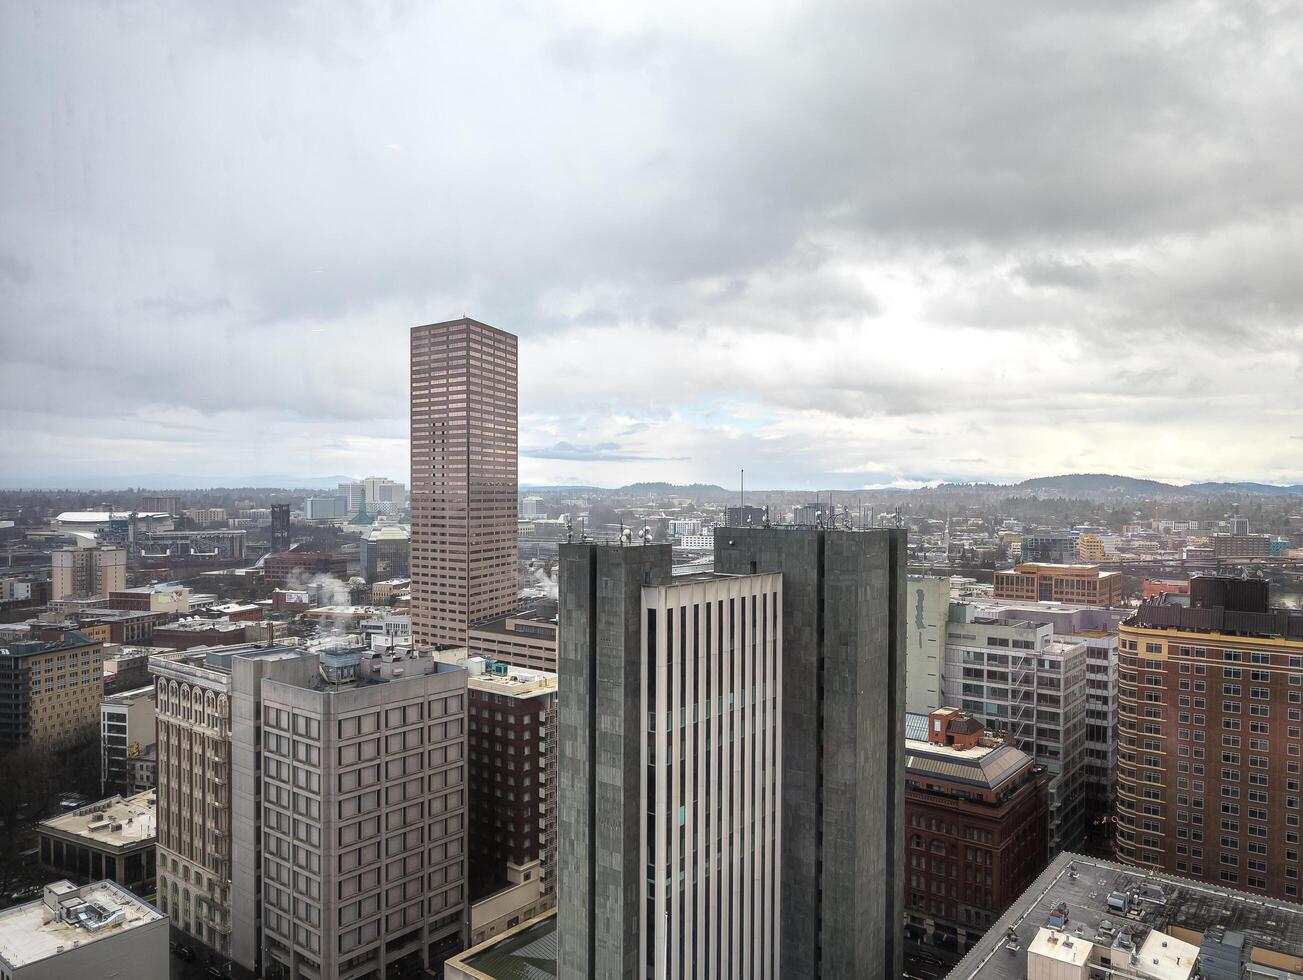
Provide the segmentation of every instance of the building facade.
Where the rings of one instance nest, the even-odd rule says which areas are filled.
[[[768,523],[768,508],[745,505],[738,505],[725,507],[725,524],[729,527],[745,527],[749,526],[760,527]]]
[[[470,625],[510,613],[517,603],[517,337],[471,319],[463,319],[416,327],[411,332],[411,477],[412,530],[411,553],[413,634],[417,644],[465,645]]]
[[[1078,845],[1085,831],[1086,799],[1087,652],[1085,643],[1056,641],[1051,623],[995,619],[973,604],[953,604],[948,625],[942,685],[942,701],[968,712],[990,732],[1004,735],[1049,773],[1049,846],[1052,854]]]
[[[507,664],[473,657],[469,660],[468,697],[469,884],[471,900],[477,903],[495,893],[518,892],[520,898],[498,901],[507,929],[556,905],[556,674],[520,670]],[[534,881],[537,888],[517,888]]]
[[[1202,577],[1192,579],[1189,608],[1158,599],[1143,605],[1119,627],[1119,754],[1117,788],[1117,853],[1126,863],[1244,889],[1252,893],[1291,900],[1299,898],[1303,780],[1303,613],[1270,609],[1265,581]]]
[[[1049,532],[1025,531],[1021,536],[1021,560],[1028,563],[1071,564],[1077,560],[1078,552],[1078,536],[1070,532]]]
[[[68,629],[56,640],[48,642],[24,641],[0,647],[0,748],[12,748],[30,744],[57,750],[95,737],[99,730],[99,706],[103,696],[102,642]]]
[[[128,796],[114,796],[40,822],[37,829],[42,864],[56,872],[82,880],[111,880],[139,894],[152,894],[155,887],[156,861],[155,846],[156,810],[153,790]]]
[[[109,547],[62,548],[51,553],[51,598],[57,600],[71,597],[108,596],[112,592],[126,588],[127,553],[125,549]]]
[[[348,516],[348,496],[340,494],[323,496],[314,496],[306,498],[304,504],[304,518],[309,521],[334,520],[343,519]]]
[[[386,525],[373,528],[363,536],[359,544],[359,556],[360,574],[369,583],[401,577],[405,578],[409,575],[410,559],[410,534],[398,525]]]
[[[532,608],[481,623],[469,629],[468,644],[471,653],[527,669],[555,672],[557,668],[557,603],[545,599]]]
[[[155,658],[150,670],[158,677],[159,768],[158,806],[159,904],[180,930],[257,976],[336,980],[392,969],[416,969],[465,944],[465,669],[397,651],[327,671],[319,655],[295,648],[249,645]]]
[[[716,529],[715,571],[726,574],[782,573],[783,664],[781,741],[784,845],[781,860],[783,919],[781,966],[784,977],[814,976],[820,980],[869,976],[896,977],[902,970],[900,927],[903,917],[903,800],[906,615],[905,531],[894,528],[860,532],[774,528]]]
[[[1021,562],[1012,570],[994,572],[994,597],[998,599],[1035,602],[1044,601],[1112,607],[1122,605],[1122,577],[1119,572],[1103,571],[1094,566]]]
[[[562,546],[559,834],[559,975],[601,978],[774,977],[780,975],[783,835],[781,742],[783,645],[782,576],[775,574],[685,576],[672,582],[670,546],[629,547],[580,544]]]
[[[270,676],[262,681],[261,960],[267,975],[300,980],[332,980],[415,970],[465,947],[467,925],[465,731],[466,669],[411,655],[364,661],[354,683],[323,684],[314,676]]]
[[[906,712],[926,715],[941,706],[940,685],[950,601],[950,584],[947,578],[910,575],[908,579],[906,617]]]
[[[562,976],[617,977],[648,975],[647,942],[669,941],[650,958],[676,972],[715,930],[725,929],[706,976],[759,967],[791,978],[895,977],[902,969],[905,646],[905,535],[897,529],[862,533],[788,528],[717,529],[714,576],[672,578],[670,546],[561,546],[560,615],[558,935]],[[685,773],[703,768],[683,738],[704,736],[705,693],[690,680],[700,677],[684,648],[673,661],[670,634],[701,649],[709,636],[715,658],[731,603],[715,604],[710,632],[704,629],[705,602],[682,599],[695,580],[703,588],[752,588],[770,593],[732,613],[734,630],[745,622],[780,645],[775,779],[782,788],[773,827],[780,836],[775,883],[781,925],[772,961],[765,941],[740,960],[731,953],[745,923],[736,919],[738,893],[722,893],[715,868],[715,899],[700,905],[703,874],[683,878],[684,895],[693,879],[698,893],[682,900],[673,855],[687,853],[688,824],[702,818],[683,802],[681,830],[674,801],[694,793]],[[659,795],[663,768],[670,826],[646,819],[647,775]],[[682,718],[647,713],[642,691],[656,683],[655,703],[683,704]],[[734,857],[760,861],[762,854],[737,855],[738,841],[761,840],[751,829],[721,845]],[[753,778],[770,762],[763,754],[736,768],[738,778]],[[657,847],[663,838],[671,863],[666,881],[646,874],[666,857]],[[723,732],[712,727],[706,746],[718,766]],[[710,696],[720,712],[725,681],[713,677]],[[749,675],[735,673],[727,682],[735,697]],[[711,805],[736,806],[734,797],[711,796]],[[685,908],[702,909],[706,919],[683,918]],[[673,628],[662,614],[681,609]]]
[[[7,980],[120,980],[169,980],[168,919],[139,897],[110,880],[79,886],[63,879],[44,886],[42,899],[0,910],[0,976]]]
[[[156,766],[140,766],[137,762],[152,757],[156,739],[156,689],[152,683],[146,687],[105,696],[100,707],[102,793],[138,793],[155,788]],[[139,777],[145,777],[149,780],[142,786]]]
[[[1006,741],[988,737],[980,723],[950,707],[925,715],[913,714],[907,719],[905,821],[908,838],[906,902],[908,929],[921,941],[943,942],[964,950],[984,933],[996,919],[1031,883],[1047,864],[1047,776],[1031,757]]]

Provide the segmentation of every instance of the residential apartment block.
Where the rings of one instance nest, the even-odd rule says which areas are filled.
[[[1085,643],[1055,640],[1052,624],[994,619],[972,604],[952,604],[948,626],[942,682],[942,699],[945,704],[962,708],[991,732],[1004,735],[1049,772],[1049,847],[1052,854],[1077,845],[1084,833],[1086,807],[1085,760],[1087,692],[1087,653]]]
[[[63,630],[59,639],[48,642],[22,641],[0,646],[0,749],[32,744],[57,749],[85,740],[94,739],[99,730],[100,703],[103,697],[102,643],[74,630]]]
[[[476,944],[556,906],[556,869],[557,675],[525,669],[480,657],[468,658],[468,700],[469,886],[471,901],[470,943]]]
[[[1199,577],[1192,580],[1189,608],[1158,598],[1139,607],[1119,628],[1119,754],[1117,792],[1117,853],[1127,864],[1166,871],[1277,898],[1299,898],[1303,819],[1303,613],[1270,609],[1266,581]]]
[[[107,597],[113,592],[126,588],[127,553],[125,549],[112,547],[74,547],[57,550],[51,553],[51,598],[57,601],[65,598],[94,596]]]

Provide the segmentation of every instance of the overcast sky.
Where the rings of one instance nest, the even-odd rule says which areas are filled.
[[[1000,2],[610,3],[174,3],[8,0],[0,8],[0,471],[9,480],[178,472],[205,482],[245,474],[407,474],[407,328],[466,314],[520,335],[521,482],[618,484],[644,479],[733,483],[744,465],[750,486],[851,487],[1103,471],[1184,482],[1215,478],[1303,483],[1303,15],[1295,2]]]

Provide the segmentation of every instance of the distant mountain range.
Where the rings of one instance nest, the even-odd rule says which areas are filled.
[[[945,483],[932,488],[859,490],[851,488],[837,489],[837,493],[858,493],[866,496],[953,495],[987,495],[998,494],[1033,497],[1113,500],[1128,499],[1192,499],[1226,496],[1270,496],[1303,495],[1303,484],[1283,486],[1252,482],[1210,482],[1182,485],[1118,475],[1082,473],[1034,478],[1011,484],[981,483]],[[331,490],[356,478],[345,475],[307,477],[278,474],[251,475],[208,480],[178,474],[144,473],[121,476],[48,477],[21,479],[0,477],[0,489],[116,490],[130,487],[145,490],[230,489],[240,488],[314,490]],[[613,488],[579,485],[521,485],[521,492],[625,494],[631,496],[664,495],[698,499],[735,500],[739,490],[711,484],[677,484],[666,482],[644,482]],[[787,489],[749,489],[747,494],[820,492],[796,487]]]
[[[334,489],[341,483],[354,481],[355,477],[341,475],[310,477],[271,474],[210,478],[164,473],[142,473],[119,476],[91,475],[72,478],[54,476],[22,478],[10,477],[0,478],[0,489],[115,490],[130,488],[146,490],[235,489],[239,488],[258,489],[279,488],[317,490]]]
[[[1068,474],[1058,476],[1029,479],[1006,487],[1010,491],[1021,494],[1043,496],[1092,498],[1131,497],[1180,497],[1189,498],[1234,495],[1277,496],[1303,493],[1303,485],[1280,486],[1253,482],[1209,482],[1181,485],[1109,474]],[[995,490],[1002,485],[986,485]]]
[[[1167,499],[1241,495],[1276,496],[1303,494],[1303,485],[1282,486],[1251,482],[1211,482],[1183,485],[1110,474],[1068,474],[1034,478],[1011,484],[979,483],[949,483],[922,489],[881,489],[871,490],[837,489],[837,494],[856,493],[868,495],[959,494],[971,493],[1090,499],[1155,498]],[[661,482],[648,482],[607,489],[588,486],[545,486],[521,487],[523,491],[556,492],[601,492],[613,494],[643,495],[656,494],[701,498],[736,498],[739,490],[711,484],[693,484],[683,485]],[[796,488],[782,490],[756,488],[748,494],[818,492],[812,488],[807,491]]]

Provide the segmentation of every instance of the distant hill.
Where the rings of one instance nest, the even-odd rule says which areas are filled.
[[[1189,485],[1181,488],[1186,491],[1209,495],[1219,495],[1240,493],[1250,495],[1279,496],[1297,494],[1303,494],[1303,485],[1281,486],[1249,482],[1227,483],[1210,482]]]
[[[1204,497],[1238,495],[1280,496],[1303,493],[1303,485],[1282,486],[1250,482],[1211,482],[1183,485],[1111,474],[1083,473],[1034,478],[1010,485],[944,485],[945,488],[1002,490],[1019,495],[1089,499],[1153,498],[1166,499],[1190,499]]]
[[[1182,489],[1174,485],[1152,480],[1108,474],[1068,474],[1064,475],[1028,479],[1012,486],[1015,490],[1044,495],[1085,497],[1108,496],[1144,496],[1167,495]]]

